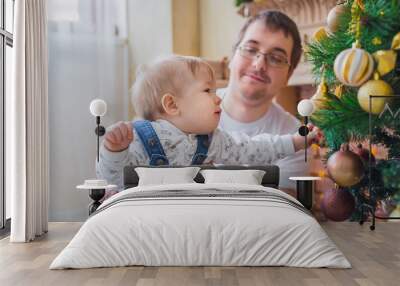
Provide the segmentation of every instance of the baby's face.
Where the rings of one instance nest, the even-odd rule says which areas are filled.
[[[186,133],[197,134],[208,134],[213,132],[217,127],[219,122],[221,111],[220,105],[221,101],[219,97],[215,93],[216,84],[215,80],[211,79],[210,75],[206,67],[202,67],[195,76],[188,74],[188,81],[184,83],[186,86],[183,93],[178,100],[178,104],[180,112],[180,129]]]

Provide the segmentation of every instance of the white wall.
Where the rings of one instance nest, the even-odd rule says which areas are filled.
[[[137,67],[150,62],[158,56],[171,54],[173,50],[172,4],[171,0],[148,0],[144,1],[140,0],[128,0],[127,14],[129,47],[129,86],[131,87],[134,82]],[[129,117],[133,119],[134,115],[133,108],[129,104]]]
[[[126,25],[120,20],[126,18],[121,12],[127,9],[116,9],[126,5],[126,0],[111,1],[107,0],[73,0],[77,4],[72,4],[68,7],[57,5],[58,0],[49,0],[49,29],[48,33],[49,49],[49,109],[50,131],[50,196],[49,217],[50,221],[82,221],[86,219],[88,214],[87,206],[90,200],[86,191],[78,192],[75,187],[86,179],[95,178],[96,137],[94,133],[95,119],[89,112],[89,102],[95,98],[102,98],[108,102],[108,112],[103,119],[104,125],[108,125],[116,121],[128,119],[128,75],[126,33]],[[116,26],[120,33],[116,35]],[[57,13],[59,9],[63,9],[61,13]]]
[[[172,8],[171,0],[145,0],[128,0],[128,27],[130,50],[132,73],[138,65],[152,61],[155,57],[172,53],[173,49],[172,20]]]
[[[214,60],[219,60],[226,56],[231,56],[232,52],[232,47],[237,37],[239,31],[246,19],[237,14],[237,8],[234,4],[234,0],[200,0],[200,34],[201,56],[207,59]]]

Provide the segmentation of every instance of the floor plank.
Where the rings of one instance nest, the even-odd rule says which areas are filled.
[[[48,267],[57,254],[65,247],[81,226],[81,223],[49,223],[49,233],[31,243],[10,243],[8,238],[0,239],[0,285],[4,286],[11,285],[65,285],[69,286],[78,285],[125,285],[148,286],[178,286],[182,285],[205,286],[227,285],[232,286],[295,285],[313,286],[317,285],[380,286],[399,285],[398,274],[400,270],[400,222],[379,222],[375,231],[370,231],[367,224],[360,227],[357,223],[347,222],[340,223],[326,222],[321,224],[330,237],[344,253],[352,264],[353,269],[316,269],[281,267],[146,267],[142,266],[77,270],[65,270],[49,271]]]

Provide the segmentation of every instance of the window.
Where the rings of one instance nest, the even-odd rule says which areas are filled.
[[[14,0],[0,0],[0,57],[1,61],[0,76],[0,230],[0,236],[9,228],[10,206],[9,208],[10,196],[6,191],[5,184],[5,98],[11,91],[11,80],[12,58],[14,10]]]

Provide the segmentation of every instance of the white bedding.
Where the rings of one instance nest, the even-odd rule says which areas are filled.
[[[215,265],[224,266],[281,266],[351,268],[350,263],[330,239],[315,219],[299,208],[274,198],[282,197],[292,203],[301,204],[292,197],[276,189],[250,185],[216,184],[192,184],[135,187],[124,191],[106,200],[100,207],[99,212],[87,220],[72,240],[50,265],[50,269],[105,267],[134,265],[161,266]],[[247,197],[193,197],[141,198],[116,202],[131,195],[146,194],[136,192],[153,191],[184,190],[207,193],[207,189],[215,189],[222,192],[245,190],[263,191],[273,199]]]

